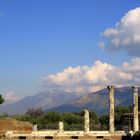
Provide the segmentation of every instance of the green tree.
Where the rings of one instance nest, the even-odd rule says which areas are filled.
[[[90,122],[90,129],[93,130],[99,130],[100,128],[99,118],[98,117],[96,113],[92,111],[89,112]]]
[[[65,130],[78,130],[76,131],[80,130],[83,130],[83,124],[84,120],[82,115],[81,117],[81,113],[64,113],[61,115],[61,119],[64,123],[65,127],[64,126]]]
[[[102,114],[104,115],[100,116],[100,120],[99,118],[101,125],[101,129],[104,130],[108,130],[109,120],[109,115],[107,114]]]
[[[43,114],[43,112],[41,108],[29,108],[26,113],[28,115],[36,117],[44,115]]]
[[[72,124],[79,124],[83,123],[83,116],[82,118],[79,114],[71,113],[63,113],[62,118],[62,120],[66,123],[71,125]]]
[[[126,113],[131,113],[133,109],[132,106],[127,107],[125,106],[117,106],[115,109],[115,124],[117,125],[121,125],[123,120],[123,115]]]
[[[0,96],[0,104],[1,104],[5,101],[2,96],[1,94]]]
[[[90,116],[90,122],[93,124],[99,124],[99,119],[96,113],[92,111],[91,110],[89,114]]]
[[[60,114],[57,112],[50,112],[46,113],[42,119],[43,119],[44,123],[51,124],[58,123],[60,119]]]

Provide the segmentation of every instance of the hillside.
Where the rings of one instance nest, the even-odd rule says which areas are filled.
[[[79,97],[79,95],[75,93],[67,92],[56,90],[52,90],[50,91],[45,91],[37,94],[33,96],[28,96],[14,103],[5,105],[1,105],[0,108],[0,113],[3,114],[1,113],[16,114],[22,114],[26,112],[28,110],[26,109],[33,108],[42,108],[43,110],[53,108],[69,102],[70,102],[75,99]]]
[[[109,108],[108,90],[106,89],[104,89],[94,93],[90,93],[83,96],[66,104],[64,104],[58,107],[51,109],[45,111],[51,111],[68,112],[76,112],[81,110],[85,108],[87,108],[91,110],[93,110],[99,115],[103,113],[108,112]],[[115,91],[115,106],[120,105],[126,106],[134,104],[133,103],[133,96],[132,92],[133,92],[132,88],[128,87],[124,87],[122,88],[116,88]]]
[[[66,92],[62,91],[55,90],[51,91],[45,91],[37,94],[33,96],[30,96],[26,97],[19,101],[15,103],[6,105],[0,107],[0,111],[1,113],[16,114],[22,114],[26,112],[28,108],[41,108],[45,111],[49,111],[68,112],[77,112],[85,108],[96,111],[97,114],[101,114],[105,112],[108,112],[109,108],[108,91],[107,89],[104,89],[97,92],[89,93],[83,95],[79,95],[75,93]],[[131,87],[124,87],[122,88],[115,88],[115,105],[125,105],[123,106],[132,105],[133,103],[133,91]]]

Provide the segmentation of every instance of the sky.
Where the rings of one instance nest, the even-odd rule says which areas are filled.
[[[136,84],[138,85],[140,76],[139,69],[140,71],[140,5],[140,1],[136,0],[124,0],[126,1],[118,0],[19,0],[0,0],[0,93],[6,97],[14,100],[20,97],[32,95],[44,90],[60,89],[62,90],[74,92],[90,92],[98,90],[105,87],[110,84],[118,86],[124,86]]]

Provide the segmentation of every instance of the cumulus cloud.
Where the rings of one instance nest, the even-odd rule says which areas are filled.
[[[20,98],[16,96],[14,92],[13,91],[9,91],[7,92],[2,96],[4,96],[4,100],[5,100],[4,104],[8,104],[13,103],[19,100]]]
[[[127,51],[129,55],[134,56],[140,56],[140,7],[137,8],[129,11],[122,17],[122,18],[115,26],[111,28],[107,28],[102,34],[104,39],[105,39],[105,42],[103,42],[99,43],[99,46],[107,46],[105,47],[111,50],[114,50],[123,49]]]
[[[99,60],[94,63],[93,66],[85,66],[69,67],[65,69],[61,72],[43,77],[43,84],[49,89],[58,88],[66,91],[81,92],[91,92],[96,91],[100,89],[104,88],[109,85],[121,86],[125,86],[136,85],[139,83],[140,83],[140,73],[139,75],[140,67],[140,58],[136,58],[129,62],[125,62],[120,66],[119,67],[106,63],[104,63],[100,61]]]

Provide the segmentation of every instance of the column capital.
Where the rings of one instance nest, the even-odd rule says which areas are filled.
[[[111,90],[115,88],[115,86],[111,85],[113,86],[107,86],[108,89]]]
[[[84,112],[89,112],[89,110],[88,109],[84,109]]]
[[[132,87],[134,91],[134,93],[138,93],[138,86],[134,86]]]

